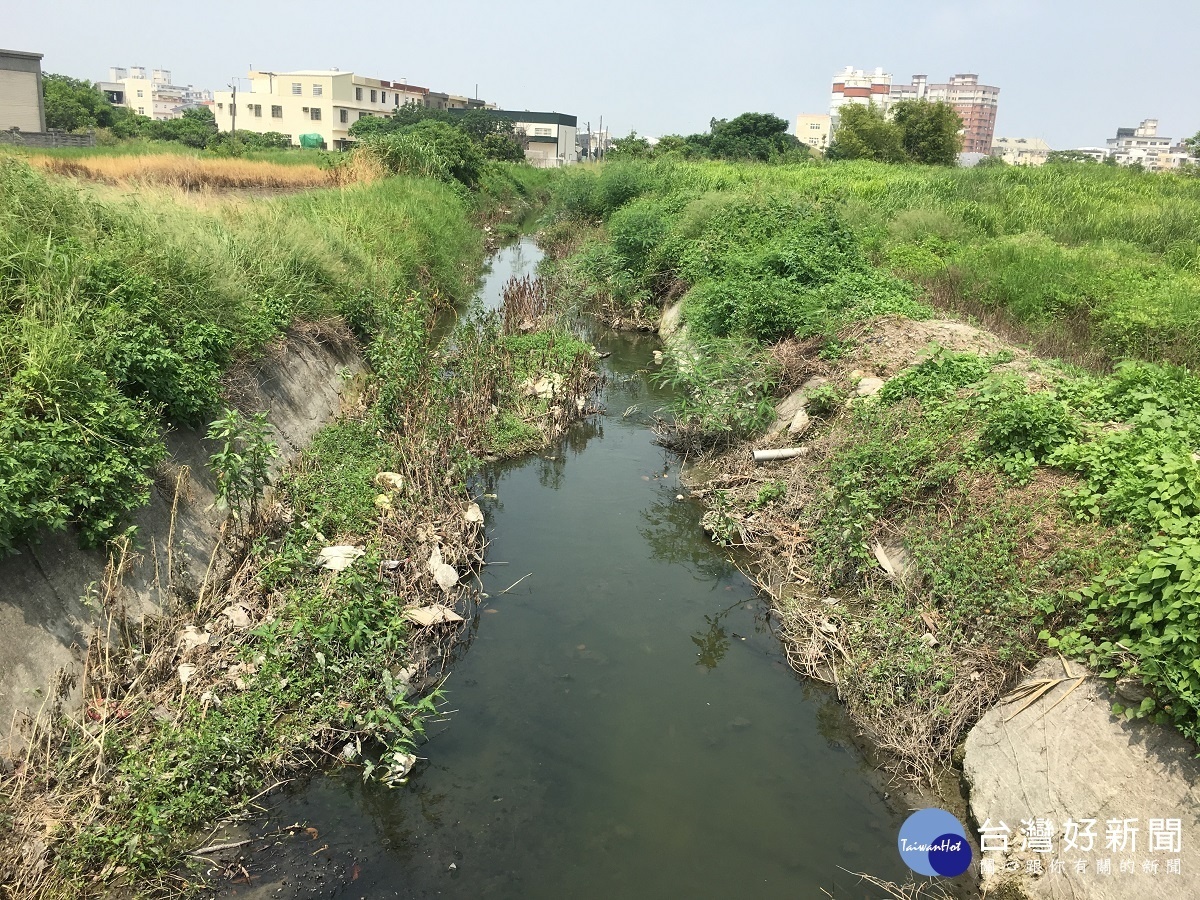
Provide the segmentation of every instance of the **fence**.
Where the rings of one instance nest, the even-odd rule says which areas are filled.
[[[56,131],[42,132],[22,132],[15,128],[8,131],[0,131],[0,144],[6,144],[18,146],[45,148],[72,147],[92,147],[96,145],[95,133],[91,131],[80,134]]]

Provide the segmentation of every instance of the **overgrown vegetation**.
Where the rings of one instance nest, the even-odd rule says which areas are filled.
[[[282,336],[294,322],[343,316],[365,334],[372,325],[363,312],[363,296],[392,296],[418,284],[433,295],[463,296],[469,283],[467,262],[480,257],[480,236],[468,223],[469,204],[454,191],[434,181],[398,179],[244,206],[197,209],[150,197],[101,200],[66,183],[49,180],[17,160],[0,160],[0,378],[6,386],[0,406],[0,546],[9,549],[39,528],[77,524],[86,543],[98,544],[121,533],[130,512],[145,504],[152,466],[163,454],[161,427],[198,425],[212,416],[227,366]]]
[[[0,885],[20,896],[63,897],[133,890],[140,896],[175,895],[202,882],[196,861],[183,858],[201,828],[235,811],[283,777],[330,758],[362,767],[365,776],[395,783],[408,776],[458,624],[415,628],[406,609],[437,602],[473,610],[466,573],[482,560],[482,517],[465,490],[466,476],[482,457],[532,450],[583,412],[594,353],[545,310],[471,315],[444,342],[436,325],[451,300],[467,296],[483,239],[470,222],[524,197],[534,203],[537,181],[490,163],[480,180],[486,199],[434,179],[398,178],[250,204],[181,207],[165,197],[100,200],[9,159],[0,168],[0,215],[4,216],[0,356],[14,387],[3,394],[0,508],[9,548],[42,527],[80,524],[86,537],[116,554],[95,599],[101,624],[90,638],[80,711],[65,702],[70,685],[60,683],[25,737],[28,749],[0,781]],[[163,456],[161,428],[207,424],[217,504],[231,514],[202,586],[176,585],[172,571],[159,583],[162,614],[134,622],[123,609],[120,571],[130,544],[118,538],[130,512],[144,502],[152,465]],[[262,496],[275,448],[263,418],[223,407],[222,380],[229,367],[302,324],[329,334],[354,331],[371,366],[344,418],[323,429],[267,499]]]
[[[561,288],[587,297],[610,317],[652,321],[664,304],[681,299],[686,334],[666,356],[665,376],[687,387],[672,436],[692,449],[721,449],[730,435],[761,435],[774,418],[772,385],[805,386],[808,419],[788,442],[804,442],[806,455],[778,470],[751,470],[741,448],[711,464],[725,473],[702,487],[714,536],[760,549],[761,581],[776,592],[797,667],[837,682],[856,719],[896,756],[898,771],[928,776],[945,763],[964,732],[1031,660],[1057,648],[1081,656],[1106,675],[1141,681],[1149,697],[1126,715],[1152,715],[1200,738],[1200,682],[1193,665],[1200,632],[1193,564],[1200,556],[1200,437],[1195,329],[1200,311],[1200,191],[1193,179],[1099,166],[941,170],[850,162],[766,167],[676,163],[658,158],[568,173],[556,187],[561,219],[548,236],[562,251],[554,271]],[[1009,333],[1088,365],[1089,370],[974,352],[899,353],[892,344],[906,329],[893,318],[926,319],[935,307],[971,312]],[[857,386],[870,374],[889,379],[859,398]],[[806,594],[864,599],[815,604]]]

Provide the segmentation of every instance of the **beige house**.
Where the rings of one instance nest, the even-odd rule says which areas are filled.
[[[18,51],[0,50],[0,130],[10,130],[16,128],[23,132],[40,133],[46,131],[41,82],[41,64],[42,54]]]
[[[828,149],[832,130],[832,116],[825,114],[803,114],[797,117],[795,134],[798,140],[812,148],[823,153]]]
[[[260,133],[277,132],[289,135],[293,144],[299,144],[301,135],[319,135],[328,149],[346,149],[354,140],[349,133],[350,125],[366,116],[387,116],[408,103],[441,109],[485,107],[484,102],[455,95],[439,94],[403,80],[391,81],[366,77],[335,69],[280,72],[251,71],[245,79],[250,85],[239,87],[235,105],[232,91],[215,91],[213,109],[219,131],[242,130]]]
[[[991,155],[1001,159],[1008,164],[1015,165],[1040,166],[1047,161],[1051,148],[1042,138],[1008,138],[1002,137],[994,139],[992,146]]]

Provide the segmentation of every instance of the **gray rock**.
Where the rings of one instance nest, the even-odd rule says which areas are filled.
[[[803,434],[810,427],[811,421],[804,407],[796,411],[796,412],[787,428],[789,435],[796,436]]]
[[[804,408],[807,403],[806,389],[802,387],[792,392],[787,398],[779,402],[776,407],[777,416],[781,419],[789,421],[795,416],[796,412]]]
[[[872,396],[880,391],[884,385],[884,380],[880,378],[872,376],[862,377],[858,384],[855,391],[858,396]]]
[[[970,810],[977,825],[1003,823],[1012,830],[1009,855],[985,851],[1001,871],[1005,859],[1020,863],[1039,855],[1047,872],[1040,877],[1020,876],[1020,886],[1030,898],[1090,898],[1094,900],[1183,900],[1200,896],[1200,769],[1195,746],[1169,728],[1140,721],[1129,722],[1112,715],[1109,692],[1097,678],[1088,677],[1067,696],[1075,681],[1065,680],[1015,717],[1022,701],[992,708],[967,735],[963,772],[970,789]],[[1047,818],[1053,823],[1052,853],[1023,853],[1017,833],[1022,819]],[[1150,819],[1181,819],[1181,849],[1150,852]],[[1090,853],[1063,849],[1064,824],[1068,820],[1095,819],[1095,845]],[[1132,853],[1106,849],[1106,821],[1136,819],[1136,847]],[[1038,664],[1029,679],[1065,678],[1060,661],[1047,659]],[[1112,875],[1097,875],[1096,861],[1110,859]],[[1064,872],[1052,872],[1049,865],[1056,856],[1065,862]],[[1135,872],[1120,874],[1120,861],[1133,860]],[[1180,859],[1181,874],[1168,873],[1168,860]],[[1157,874],[1143,872],[1144,861],[1157,862]],[[1075,872],[1075,859],[1088,861],[1086,873]],[[999,877],[990,883],[989,895],[1000,886]],[[1073,663],[1072,670],[1083,674],[1081,667]]]

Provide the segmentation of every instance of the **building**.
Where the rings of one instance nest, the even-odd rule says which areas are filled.
[[[212,103],[212,92],[187,85],[174,85],[171,70],[134,67],[110,67],[108,81],[97,82],[97,87],[106,94],[113,105],[126,107],[138,114],[157,120],[167,120],[181,117],[185,110]]]
[[[1116,136],[1106,140],[1107,154],[1121,165],[1130,165],[1139,164],[1148,170],[1157,171],[1177,167],[1179,162],[1172,150],[1172,142],[1170,138],[1158,135],[1158,121],[1154,119],[1145,119],[1135,128],[1118,128]]]
[[[892,76],[877,67],[872,74],[848,65],[842,72],[835,74],[832,81],[829,114],[835,128],[840,107],[847,104],[867,105],[873,103],[879,104],[886,112],[891,88]]]
[[[350,126],[364,116],[390,116],[395,110],[410,103],[429,108],[445,110],[495,107],[481,100],[431,91],[425,87],[409,84],[406,79],[392,81],[366,77],[336,69],[286,72],[250,71],[245,79],[250,85],[237,90],[236,108],[232,90],[214,92],[214,112],[219,131],[229,131],[234,128],[260,133],[277,132],[289,135],[293,144],[299,144],[301,134],[318,134],[328,149],[346,149],[354,140],[349,133]]]
[[[217,91],[214,95],[214,113],[219,131],[242,130],[260,133],[275,132],[290,135],[293,144],[299,144],[301,134],[317,134],[330,149],[344,149],[354,140],[349,134],[349,127],[361,118],[373,115],[384,116],[409,103],[427,106],[439,104],[438,95],[432,95],[428,88],[408,84],[406,80],[392,81],[370,78],[333,69],[286,72],[251,71],[245,79],[250,85],[238,90],[235,104],[232,91]]]
[[[833,119],[831,115],[825,114],[803,114],[797,117],[795,134],[798,140],[812,148],[824,153],[828,148],[832,132]]]
[[[962,119],[963,152],[989,154],[992,148],[999,91],[998,87],[980,84],[977,75],[968,73],[954,75],[945,83],[929,83],[926,75],[914,75],[908,85],[893,84],[892,75],[879,68],[870,73],[849,66],[833,77],[829,106],[833,129],[836,130],[839,108],[848,103],[877,104],[886,113],[897,101],[926,99],[932,102],[945,102],[951,105]]]
[[[994,139],[991,150],[991,155],[1001,159],[1008,164],[1015,165],[1040,166],[1047,161],[1051,149],[1042,138],[1003,138]]]
[[[579,161],[579,151],[577,137],[577,117],[555,112],[534,112],[496,109],[494,115],[513,121],[515,130],[525,147],[526,161],[537,167],[550,168],[573,164]]]
[[[20,51],[0,50],[0,130],[9,131],[15,128],[23,132],[41,133],[46,131],[42,86],[41,64],[42,54]]]

